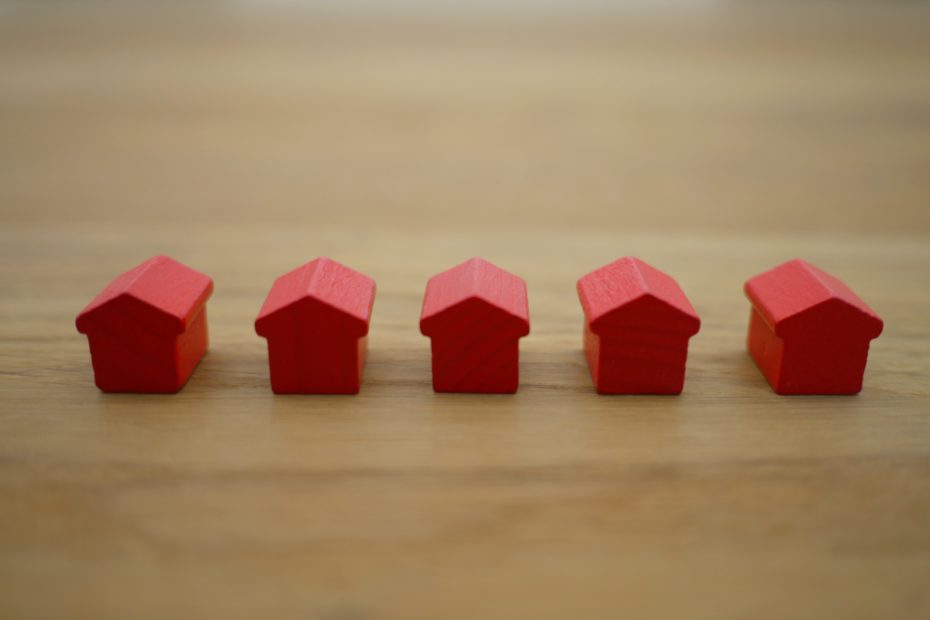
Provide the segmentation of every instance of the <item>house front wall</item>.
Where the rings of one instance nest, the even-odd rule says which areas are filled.
[[[277,393],[353,394],[359,392],[361,374],[367,350],[367,338],[348,338],[341,334],[317,329],[308,330],[297,327],[291,330],[268,335],[268,348],[272,390]]]
[[[786,338],[780,375],[777,382],[777,391],[782,394],[855,394],[861,391],[870,340],[861,338],[851,339],[843,334],[832,331],[802,337]]]
[[[475,336],[467,338],[451,337],[435,337],[431,340],[433,389],[438,392],[516,393],[519,383],[519,339],[489,336]]]
[[[169,393],[178,391],[183,384],[178,377],[177,336],[151,330],[147,325],[141,325],[115,307],[106,306],[95,312],[93,325],[87,332],[96,384],[100,390],[108,392]]]
[[[661,331],[647,331],[636,329],[615,332],[607,336],[598,336],[585,327],[585,350],[597,391],[603,394],[678,394],[683,390],[689,336]]]

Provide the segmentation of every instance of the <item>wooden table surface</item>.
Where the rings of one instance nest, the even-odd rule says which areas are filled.
[[[928,618],[930,604],[930,20],[914,12],[807,16],[753,15],[516,22],[316,19],[8,13],[0,21],[0,616],[7,618],[563,618]],[[745,278],[799,255],[842,277],[885,319],[885,333],[873,344],[863,392],[855,397],[777,397],[744,352],[748,305],[740,289]],[[75,314],[116,274],[157,253],[166,253],[214,277],[210,351],[183,392],[170,396],[104,395],[94,388],[86,341],[73,327]],[[594,395],[580,349],[581,312],[573,286],[578,276],[622,255],[636,255],[675,275],[704,320],[692,344],[685,392],[679,397],[601,397]],[[276,275],[323,254],[370,274],[378,284],[364,385],[356,397],[274,397],[269,388],[265,348],[251,324]],[[522,342],[521,389],[516,396],[436,395],[430,389],[428,342],[416,327],[427,276],[477,254],[527,279],[533,333]]]

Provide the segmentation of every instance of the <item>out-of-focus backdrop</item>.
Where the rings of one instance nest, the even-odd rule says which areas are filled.
[[[68,3],[40,3],[6,11],[2,24],[2,195],[5,219],[47,221],[63,210],[85,223],[219,226],[257,219],[275,225],[383,227],[386,212],[393,227],[421,226],[439,230],[481,229],[644,230],[659,232],[874,233],[909,235],[927,232],[930,189],[926,180],[929,92],[927,17],[908,5],[803,8],[719,2],[683,2],[681,11],[622,3],[615,10],[591,1],[572,12],[553,3],[523,1],[469,10],[449,2],[388,12],[389,3],[350,2],[339,10],[313,12],[314,4],[95,5],[80,11]]]
[[[930,616],[930,360],[930,9],[919,2],[634,2],[527,0],[353,2],[0,2],[0,614],[4,617],[291,617],[328,619],[521,617],[916,618]],[[783,398],[773,395],[743,349],[749,307],[740,290],[745,278],[799,255],[845,279],[886,320],[886,332],[873,344],[864,392],[853,398]],[[101,395],[93,385],[86,343],[73,327],[74,316],[110,278],[160,252],[213,276],[217,289],[210,303],[211,351],[181,394],[168,397]],[[703,318],[702,331],[692,342],[685,393],[677,398],[594,396],[580,349],[581,314],[573,286],[580,275],[632,253],[675,275]],[[269,390],[264,346],[251,325],[273,278],[321,254],[372,275],[379,282],[363,389],[357,397],[274,398]],[[434,395],[430,388],[428,343],[416,330],[420,302],[427,277],[477,254],[528,280],[533,333],[522,342],[521,391],[513,397]]]

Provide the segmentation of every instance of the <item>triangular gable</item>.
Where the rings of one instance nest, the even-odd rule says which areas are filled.
[[[443,317],[451,310],[470,299],[477,298],[504,315],[513,319],[521,336],[529,333],[529,315],[526,286],[522,279],[480,258],[473,258],[431,278],[427,285],[420,321],[421,332],[429,336],[437,324],[443,321]]]
[[[620,321],[626,311],[633,312],[647,304],[654,311],[660,312],[671,325],[690,335],[696,334],[700,326],[700,319],[690,302],[673,278],[635,257],[624,257],[592,272],[581,278],[577,284],[578,294],[587,320],[596,334],[609,328],[614,320]]]
[[[255,324],[259,334],[264,334],[264,330],[275,318],[295,304],[310,299],[339,312],[355,325],[361,337],[367,333],[373,305],[376,287],[374,280],[363,274],[325,257],[320,257],[283,275],[276,280],[263,305]]]

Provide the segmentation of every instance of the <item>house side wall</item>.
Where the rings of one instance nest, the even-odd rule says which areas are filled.
[[[357,362],[356,364],[358,381],[359,385],[357,389],[360,389],[360,385],[363,375],[365,365],[367,361],[368,345],[368,336],[363,337],[358,339],[356,347],[356,358]]]
[[[583,347],[589,370],[595,387],[598,388],[599,382],[599,367],[600,345],[600,338],[591,330],[589,322],[584,320],[583,331]]]
[[[747,339],[747,346],[749,353],[772,388],[778,391],[781,379],[781,372],[783,359],[784,341],[774,334],[773,330],[767,325],[759,312],[753,307],[750,311],[749,329]]]
[[[177,337],[176,354],[176,380],[179,386],[183,386],[190,378],[194,370],[200,362],[208,349],[208,328],[206,306],[203,306],[191,321],[186,330]]]

